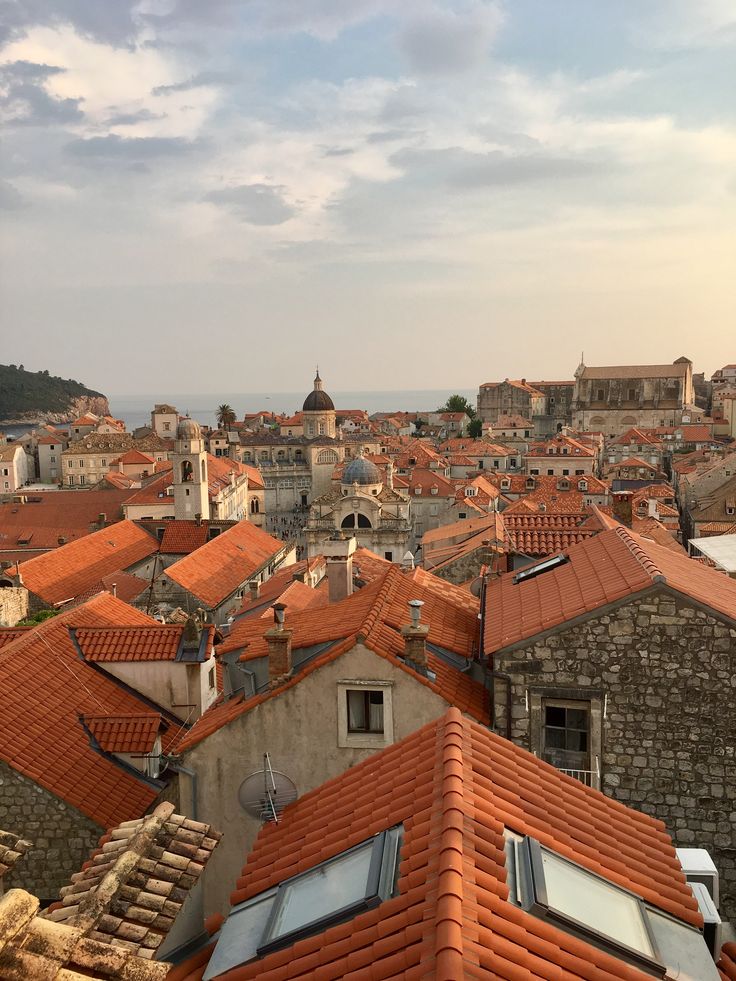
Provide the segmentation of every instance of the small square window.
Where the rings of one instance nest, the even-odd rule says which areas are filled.
[[[349,690],[346,694],[347,700],[348,722],[348,733],[378,733],[383,734],[384,730],[383,711],[384,706],[383,691],[371,691]]]
[[[209,669],[208,676],[208,685],[210,689],[215,689],[216,675],[215,668],[214,666]]]

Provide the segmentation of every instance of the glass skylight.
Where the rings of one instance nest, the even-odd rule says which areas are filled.
[[[204,981],[209,981],[237,966],[281,948],[378,905],[395,894],[403,826],[399,825],[375,836],[233,908],[223,927],[204,976]]]

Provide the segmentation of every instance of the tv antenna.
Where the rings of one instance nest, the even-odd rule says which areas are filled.
[[[251,816],[263,822],[273,821],[278,823],[279,816],[286,806],[297,799],[296,785],[288,776],[272,768],[269,755],[266,751],[263,755],[263,769],[255,771],[243,780],[238,791],[238,797],[241,807]]]

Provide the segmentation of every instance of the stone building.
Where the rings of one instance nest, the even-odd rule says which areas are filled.
[[[484,423],[496,424],[500,418],[516,416],[531,420],[536,435],[549,435],[571,424],[571,409],[574,383],[570,381],[534,381],[506,379],[499,383],[486,383],[480,386],[477,403],[478,415]]]
[[[12,494],[24,486],[28,478],[27,459],[26,453],[18,443],[11,443],[0,448],[0,495]]]
[[[59,481],[66,487],[88,487],[96,484],[110,471],[112,462],[133,448],[151,456],[157,463],[161,463],[169,458],[173,445],[172,440],[164,440],[156,434],[150,434],[138,440],[128,433],[116,431],[107,433],[92,432],[69,443],[61,453]]]
[[[378,466],[364,457],[361,452],[345,467],[339,486],[313,500],[305,530],[309,558],[320,554],[322,542],[336,532],[344,531],[356,537],[360,545],[391,561],[401,562],[407,551],[411,551],[414,545],[411,518],[411,497],[393,488],[391,476],[386,484]]]
[[[581,362],[575,373],[575,384],[572,407],[572,426],[581,431],[600,431],[609,436],[621,435],[632,427],[645,428],[679,425],[694,403],[694,392],[692,378],[692,361],[682,356],[671,365],[641,365],[602,367],[590,367]]]
[[[486,582],[482,652],[493,672],[493,713],[495,730],[585,783],[665,821],[678,845],[707,848],[718,867],[726,914],[736,915],[736,825],[733,820],[733,789],[736,784],[736,721],[733,711],[733,679],[736,673],[736,582],[677,551],[657,545],[617,525],[566,549],[560,555]]]
[[[283,435],[274,432],[240,433],[239,458],[243,463],[256,466],[261,470],[265,487],[265,506],[268,513],[309,506],[312,501],[330,490],[335,466],[354,457],[361,448],[367,452],[380,453],[381,446],[378,437],[360,432],[347,433],[337,427],[334,403],[324,390],[322,381],[317,371],[313,389],[305,400],[300,420],[300,427],[292,428],[294,434],[301,428],[303,435]]]

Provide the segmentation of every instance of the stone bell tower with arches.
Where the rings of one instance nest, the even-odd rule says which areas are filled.
[[[186,416],[178,423],[174,453],[172,458],[175,513],[176,520],[193,520],[199,516],[204,520],[208,520],[210,516],[207,458],[199,424]]]

